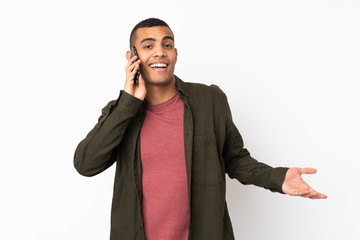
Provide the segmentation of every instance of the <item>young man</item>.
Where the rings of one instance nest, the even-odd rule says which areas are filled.
[[[84,140],[80,142],[75,152],[74,165],[79,173],[86,176],[93,176],[103,171],[116,162],[116,171],[111,220],[111,239],[182,240],[188,239],[203,240],[227,240],[234,239],[233,232],[225,200],[225,172],[231,178],[235,178],[244,184],[252,184],[277,192],[317,199],[327,196],[314,190],[302,180],[301,175],[315,173],[316,169],[306,168],[274,168],[254,160],[243,146],[242,139],[232,120],[230,111],[225,94],[218,87],[184,82],[174,75],[174,70],[177,59],[177,50],[174,46],[174,36],[168,25],[161,20],[151,18],[143,21],[136,25],[130,36],[130,48],[136,47],[138,56],[130,58],[130,50],[126,54],[129,63],[125,66],[126,75],[125,86],[118,99],[110,102],[103,110],[98,122]],[[134,84],[134,77],[140,66],[141,72],[138,84]]]

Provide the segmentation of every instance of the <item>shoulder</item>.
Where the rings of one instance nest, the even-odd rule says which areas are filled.
[[[225,94],[218,86],[213,84],[211,85],[207,85],[200,83],[188,82],[184,82],[176,76],[178,90],[182,92],[186,96],[191,107],[193,111],[202,113],[206,112],[218,115],[226,115],[226,111],[228,103],[227,98]]]
[[[191,98],[198,97],[203,98],[219,101],[227,101],[227,99],[226,95],[221,89],[221,88],[214,84],[208,85],[200,83],[185,82],[188,88],[189,96]]]

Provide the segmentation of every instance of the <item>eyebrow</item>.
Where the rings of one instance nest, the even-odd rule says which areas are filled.
[[[156,41],[155,38],[147,38],[143,39],[140,43],[141,44],[146,41]],[[164,36],[162,40],[163,41],[169,39],[173,41],[174,41],[174,38],[171,36]]]
[[[162,40],[163,41],[169,39],[173,41],[174,41],[174,38],[170,36],[164,36]]]

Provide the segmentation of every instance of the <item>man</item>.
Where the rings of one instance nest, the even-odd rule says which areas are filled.
[[[161,20],[152,18],[143,21],[136,25],[130,36],[130,49],[134,46],[137,50],[138,56],[130,58],[130,50],[126,54],[129,63],[125,66],[126,75],[125,86],[118,99],[110,102],[103,110],[98,122],[83,141],[77,147],[74,159],[74,166],[81,175],[92,176],[104,171],[116,161],[116,171],[111,219],[111,239],[183,240],[187,239],[206,240],[225,240],[234,239],[233,232],[225,200],[225,172],[231,178],[235,178],[244,184],[253,184],[277,192],[317,199],[327,196],[314,190],[302,180],[301,175],[315,173],[316,169],[306,168],[274,168],[254,160],[243,146],[242,138],[232,121],[229,106],[225,95],[218,87],[184,82],[174,75],[174,70],[177,59],[177,50],[174,45],[174,36],[169,26]],[[141,70],[138,84],[134,84],[134,78],[139,66]]]

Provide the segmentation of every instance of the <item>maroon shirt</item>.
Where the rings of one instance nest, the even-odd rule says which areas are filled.
[[[142,211],[146,240],[183,240],[188,239],[189,215],[187,180],[185,158],[183,128],[184,108],[184,104],[180,99],[178,94],[166,102],[156,105],[148,105],[146,111],[146,116],[141,130],[140,137],[142,169],[142,178],[143,194]]]

